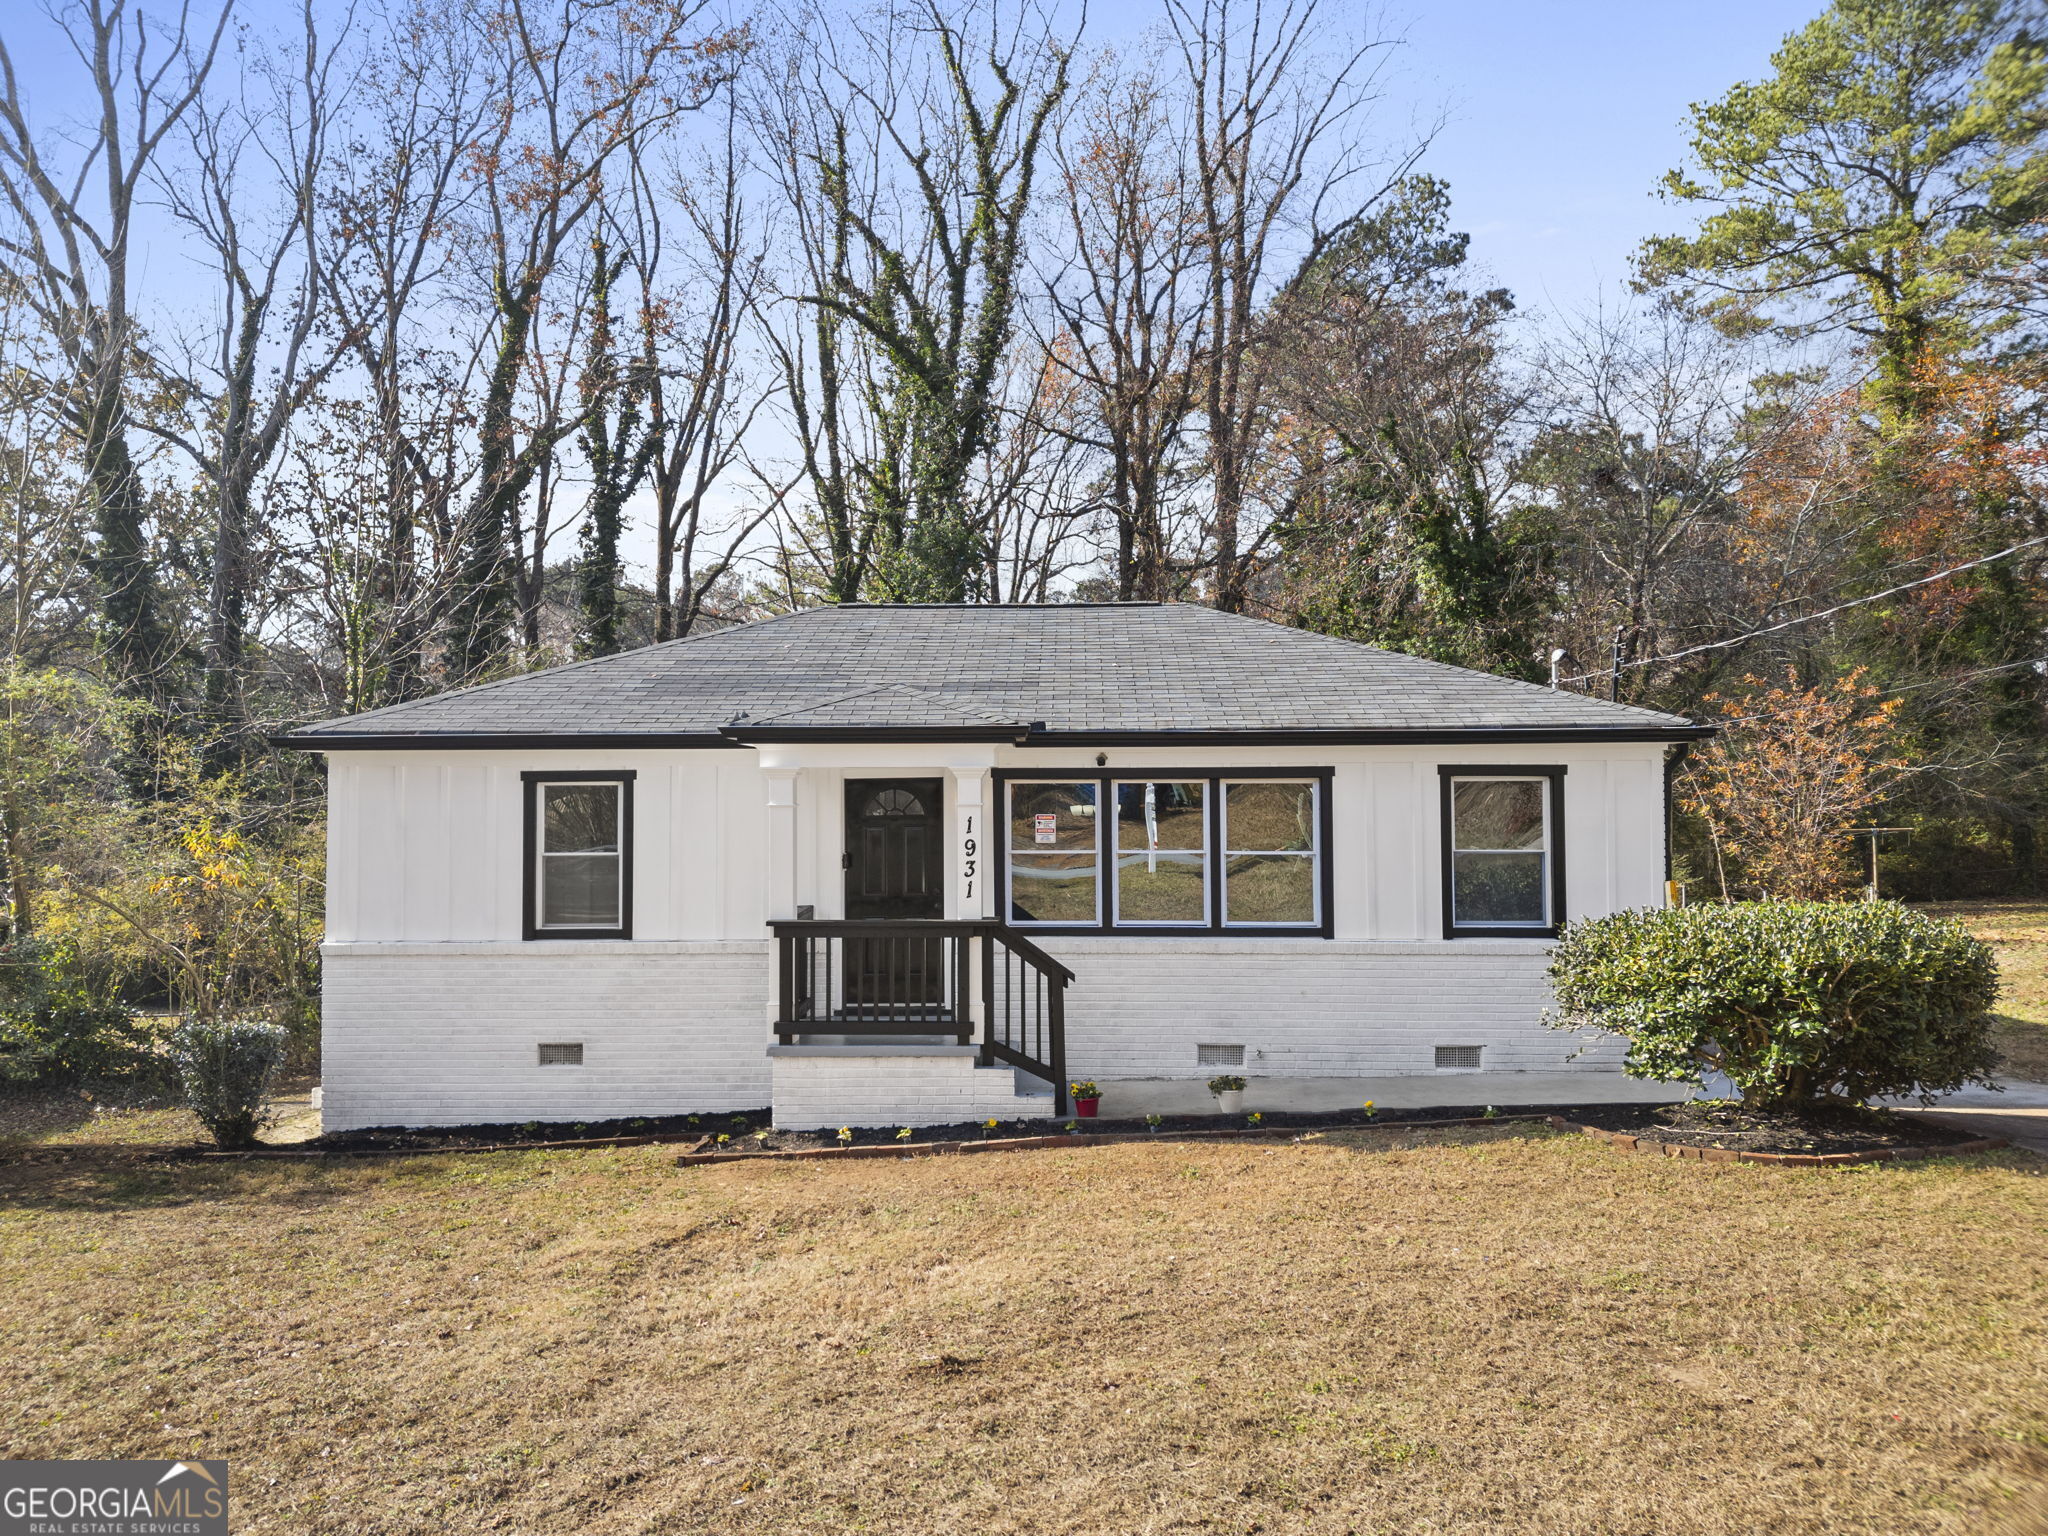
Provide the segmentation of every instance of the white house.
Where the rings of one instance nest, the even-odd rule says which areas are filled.
[[[1561,920],[1664,902],[1670,765],[1707,727],[1189,605],[843,606],[805,612],[322,723],[284,739],[328,756],[331,815],[322,1069],[327,1127],[600,1120],[772,1106],[782,1126],[913,1124],[1060,1113],[1070,1078],[1347,1077],[1437,1072],[1619,1071],[1618,1045],[1590,1049],[1541,1026],[1547,947]],[[1458,1101],[1514,1100],[1511,1083],[1459,1084]]]

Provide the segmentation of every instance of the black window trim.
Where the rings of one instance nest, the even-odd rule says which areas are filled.
[[[634,787],[636,771],[629,770],[523,770],[523,839],[522,924],[524,940],[628,940],[632,939],[634,872]],[[538,924],[539,794],[540,785],[559,783],[617,783],[620,789],[621,888],[620,921],[617,926],[575,928],[543,927]]]
[[[1563,786],[1566,767],[1562,765],[1439,764],[1442,910],[1444,938],[1502,938],[1549,939],[1558,937],[1566,908],[1566,845]],[[1462,924],[1455,922],[1453,900],[1453,839],[1452,786],[1457,778],[1547,778],[1550,839],[1546,850],[1550,883],[1549,924],[1542,927]]]
[[[996,804],[993,819],[1003,832],[998,871],[998,921],[1025,934],[1160,938],[1333,938],[1332,766],[1156,767],[1049,766],[993,769]],[[1120,782],[1166,782],[1205,781],[1207,920],[1204,924],[1145,923],[1121,926],[1115,922],[1112,876],[1103,866],[1105,833],[1100,830],[1101,807],[1110,803],[1110,785]],[[1316,890],[1319,920],[1316,924],[1231,926],[1223,923],[1222,833],[1223,813],[1221,785],[1237,781],[1315,781],[1317,804]],[[1015,923],[1011,922],[1009,783],[1016,781],[1094,783],[1097,787],[1098,825],[1097,920],[1092,923]]]

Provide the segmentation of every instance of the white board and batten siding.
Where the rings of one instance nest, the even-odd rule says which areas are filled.
[[[764,1107],[770,1100],[771,945],[764,924],[795,901],[827,919],[841,914],[844,779],[919,775],[946,779],[949,843],[956,845],[962,779],[983,792],[992,854],[1002,833],[996,786],[979,779],[981,766],[1094,776],[1094,752],[901,747],[809,748],[774,783],[755,750],[346,750],[329,755],[329,904],[324,987],[324,1110],[328,1128],[598,1119]],[[1243,1043],[1253,1076],[1362,1076],[1431,1071],[1437,1045],[1482,1045],[1487,1070],[1614,1070],[1619,1054],[1607,1044],[1574,1057],[1578,1042],[1540,1026],[1546,946],[1539,941],[1443,938],[1438,764],[1564,765],[1567,914],[1576,917],[1662,903],[1662,744],[1111,750],[1109,770],[1331,767],[1332,939],[1032,935],[1078,972],[1068,1002],[1069,1069],[1077,1077],[1209,1077],[1198,1043]],[[522,940],[523,772],[546,770],[634,770],[633,939]],[[581,1066],[539,1065],[540,1045],[582,1044]],[[794,784],[795,814],[772,836],[769,801]],[[983,915],[961,909],[958,882],[949,882],[949,916]]]

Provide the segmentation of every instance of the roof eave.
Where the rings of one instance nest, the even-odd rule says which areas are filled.
[[[1285,746],[1497,743],[1566,744],[1577,742],[1667,742],[1705,740],[1719,733],[1717,726],[1689,723],[1670,726],[1377,728],[1342,730],[1302,730],[1280,729],[1229,731],[1197,729],[1150,731],[1048,731],[1031,733],[1020,745],[1032,747],[1104,746]]]
[[[342,750],[577,750],[709,748],[734,748],[741,744],[712,733],[635,733],[607,732],[573,733],[394,732],[370,733],[286,732],[269,738],[271,745],[291,749],[324,752]]]
[[[1029,748],[1223,746],[1313,746],[1496,743],[1548,744],[1700,741],[1719,734],[1715,725],[1690,723],[1670,726],[1387,728],[1352,730],[1048,730],[1019,726],[867,727],[726,727],[717,733],[485,733],[463,732],[357,733],[285,733],[269,738],[278,747],[321,752],[352,750],[584,750],[741,748],[755,744],[999,742]]]

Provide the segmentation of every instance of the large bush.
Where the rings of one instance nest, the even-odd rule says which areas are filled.
[[[1987,1077],[1997,1058],[1988,1033],[1999,981],[1990,951],[1954,921],[1931,918],[1892,903],[1766,902],[1623,913],[1567,925],[1553,956],[1550,974],[1558,1005],[1547,1021],[1560,1028],[1610,1030],[1629,1041],[1626,1072],[1636,1078],[1697,1082],[1707,1068],[1724,1072],[1750,1103],[1775,1108],[1830,1097],[1850,1099],[1949,1091]]]
[[[24,938],[0,950],[0,1081],[69,1083],[129,1077],[158,1070],[148,1027],[121,997],[119,981],[88,964],[73,944]]]
[[[244,1021],[203,1021],[194,1019],[177,1028],[172,1037],[172,1051],[187,1104],[221,1147],[232,1149],[250,1146],[269,1119],[267,1099],[290,1040],[286,1028],[272,1024]]]

